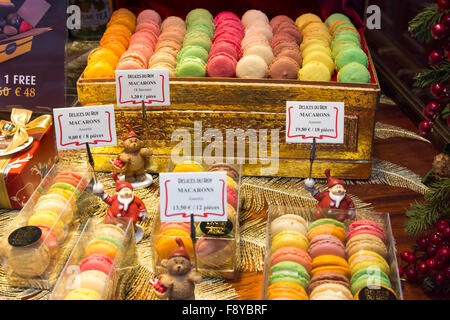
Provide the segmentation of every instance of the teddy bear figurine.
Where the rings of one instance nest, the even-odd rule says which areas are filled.
[[[119,146],[125,149],[120,153],[116,159],[111,159],[110,162],[115,168],[124,172],[120,179],[132,184],[135,189],[140,188],[147,187],[153,183],[153,177],[145,172],[145,164],[146,158],[150,158],[152,155],[152,150],[149,148],[145,148],[143,140],[141,140],[139,135],[135,133],[132,127],[128,123],[126,126],[129,131],[127,135],[123,137],[122,141],[119,141]]]
[[[162,274],[159,279],[154,279],[150,282],[153,286],[156,294],[159,299],[180,300],[195,300],[195,285],[201,282],[202,278],[201,274],[194,270],[193,270],[189,255],[185,249],[183,242],[181,238],[175,238],[179,248],[172,252],[168,258],[161,261],[162,266],[167,269],[167,273]]]

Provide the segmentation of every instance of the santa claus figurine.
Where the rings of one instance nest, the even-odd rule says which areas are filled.
[[[305,180],[305,188],[310,191],[314,198],[318,200],[317,208],[322,209],[334,209],[347,210],[355,208],[354,204],[351,198],[347,195],[344,183],[338,179],[334,178],[330,176],[330,169],[326,169],[325,174],[328,180],[328,190],[321,192],[314,187],[315,183],[313,179],[310,178]]]
[[[107,211],[107,215],[105,219],[107,223],[114,221],[114,218],[128,218],[132,219],[135,229],[136,242],[138,242],[142,239],[143,233],[143,228],[137,224],[137,222],[146,220],[147,216],[147,210],[143,201],[134,195],[133,186],[129,183],[118,179],[117,173],[113,173],[113,178],[116,184],[116,189],[117,193],[112,196],[105,193],[104,190],[103,184],[99,183],[96,183],[93,188],[93,193],[99,197],[110,206]]]

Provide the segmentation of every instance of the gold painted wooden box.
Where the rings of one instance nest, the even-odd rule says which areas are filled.
[[[137,133],[141,134],[148,147],[152,148],[154,154],[147,168],[152,172],[165,172],[172,149],[181,143],[172,139],[172,134],[178,129],[187,129],[194,135],[194,126],[198,134],[201,125],[203,149],[210,147],[211,141],[205,134],[209,129],[219,129],[224,139],[223,153],[224,157],[231,152],[226,143],[226,130],[242,129],[244,134],[256,133],[258,148],[248,135],[245,141],[245,155],[239,154],[236,140],[233,153],[243,165],[243,175],[259,176],[307,177],[309,173],[309,160],[311,144],[289,144],[285,142],[286,130],[286,101],[336,101],[345,103],[345,135],[343,144],[318,144],[312,175],[317,178],[324,178],[324,170],[329,167],[333,176],[350,179],[368,179],[371,174],[371,160],[376,109],[380,93],[380,87],[374,66],[369,53],[370,68],[375,81],[370,84],[353,84],[333,82],[311,82],[262,79],[258,80],[205,78],[170,78],[170,93],[171,105],[163,107],[146,107],[147,121],[143,121],[141,108],[130,108],[116,107],[116,117],[118,140],[128,132],[124,124],[131,124]],[[78,98],[81,105],[116,104],[115,79],[84,79],[82,74],[77,83]],[[122,150],[118,147],[92,148],[97,170],[104,171],[113,171],[113,166],[108,162]],[[271,136],[278,128],[279,151],[271,152]],[[262,144],[265,132],[268,137],[268,145]],[[194,156],[194,138],[192,137],[192,156]]]

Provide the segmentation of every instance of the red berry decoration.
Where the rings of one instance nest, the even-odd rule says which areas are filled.
[[[446,26],[444,24],[440,23],[435,23],[431,28],[431,33],[432,37],[436,40],[441,40],[446,36],[447,30]]]
[[[441,23],[445,25],[448,31],[448,28],[450,28],[450,14],[447,14],[442,18]]]
[[[443,239],[442,238],[441,234],[439,233],[435,233],[430,236],[430,242],[433,244],[437,245],[441,243]]]
[[[444,228],[442,232],[444,238],[448,240],[450,240],[450,226],[448,226]],[[450,119],[450,116],[449,118],[446,120]]]
[[[424,273],[427,271],[428,271],[428,267],[426,263],[427,262],[420,262],[417,266],[418,271]]]
[[[426,260],[426,264],[429,270],[433,270],[436,266],[436,259],[431,258],[431,259]]]
[[[436,256],[441,259],[445,261],[450,257],[450,249],[447,247],[441,247],[437,253]]]
[[[431,87],[431,93],[435,98],[440,99],[444,99],[447,95],[446,89],[443,83],[434,83]]]
[[[400,256],[403,261],[408,262],[409,262],[410,256],[413,254],[410,251],[406,250],[402,252],[401,252]]]
[[[403,268],[399,266],[398,269],[400,278],[401,277],[404,275],[404,269]]]
[[[428,237],[420,237],[416,242],[419,248],[419,249],[423,250],[427,250],[426,249],[429,243],[429,241]]]
[[[409,281],[413,281],[417,279],[417,271],[415,269],[411,268],[410,268],[406,270],[406,276]]]
[[[443,59],[443,54],[441,50],[433,50],[429,55],[429,59],[428,57],[429,64],[434,65],[439,65]]]
[[[434,278],[435,283],[439,285],[443,284],[445,280],[445,278],[443,274],[439,273],[437,273]]]
[[[441,107],[439,103],[435,102],[431,102],[427,104],[428,105],[424,108],[424,112],[423,113],[426,118],[430,120],[432,120],[433,119],[435,115],[439,113]]]
[[[437,3],[437,8],[439,13],[443,12],[447,10],[450,10],[450,1],[448,0],[439,0]]]
[[[438,250],[438,247],[436,245],[430,244],[432,245],[429,245],[427,249],[427,253],[429,257],[434,257],[436,254]]]
[[[419,133],[422,135],[426,135],[430,133],[432,129],[432,125],[431,121],[427,120],[423,120],[425,121],[420,122],[419,127]]]
[[[447,266],[447,267],[444,273],[447,279],[450,279],[450,266]]]

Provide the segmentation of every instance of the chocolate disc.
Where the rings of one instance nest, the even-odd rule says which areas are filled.
[[[39,227],[33,226],[26,226],[19,228],[12,232],[8,238],[8,242],[11,246],[18,247],[24,247],[32,244],[39,240],[42,235],[42,231]]]
[[[367,286],[359,290],[355,297],[356,297],[356,300],[398,300],[397,296],[396,295],[392,289],[382,286]]]
[[[233,228],[233,223],[229,220],[225,221],[200,222],[200,230],[205,234],[209,236],[224,236],[230,233]]]

